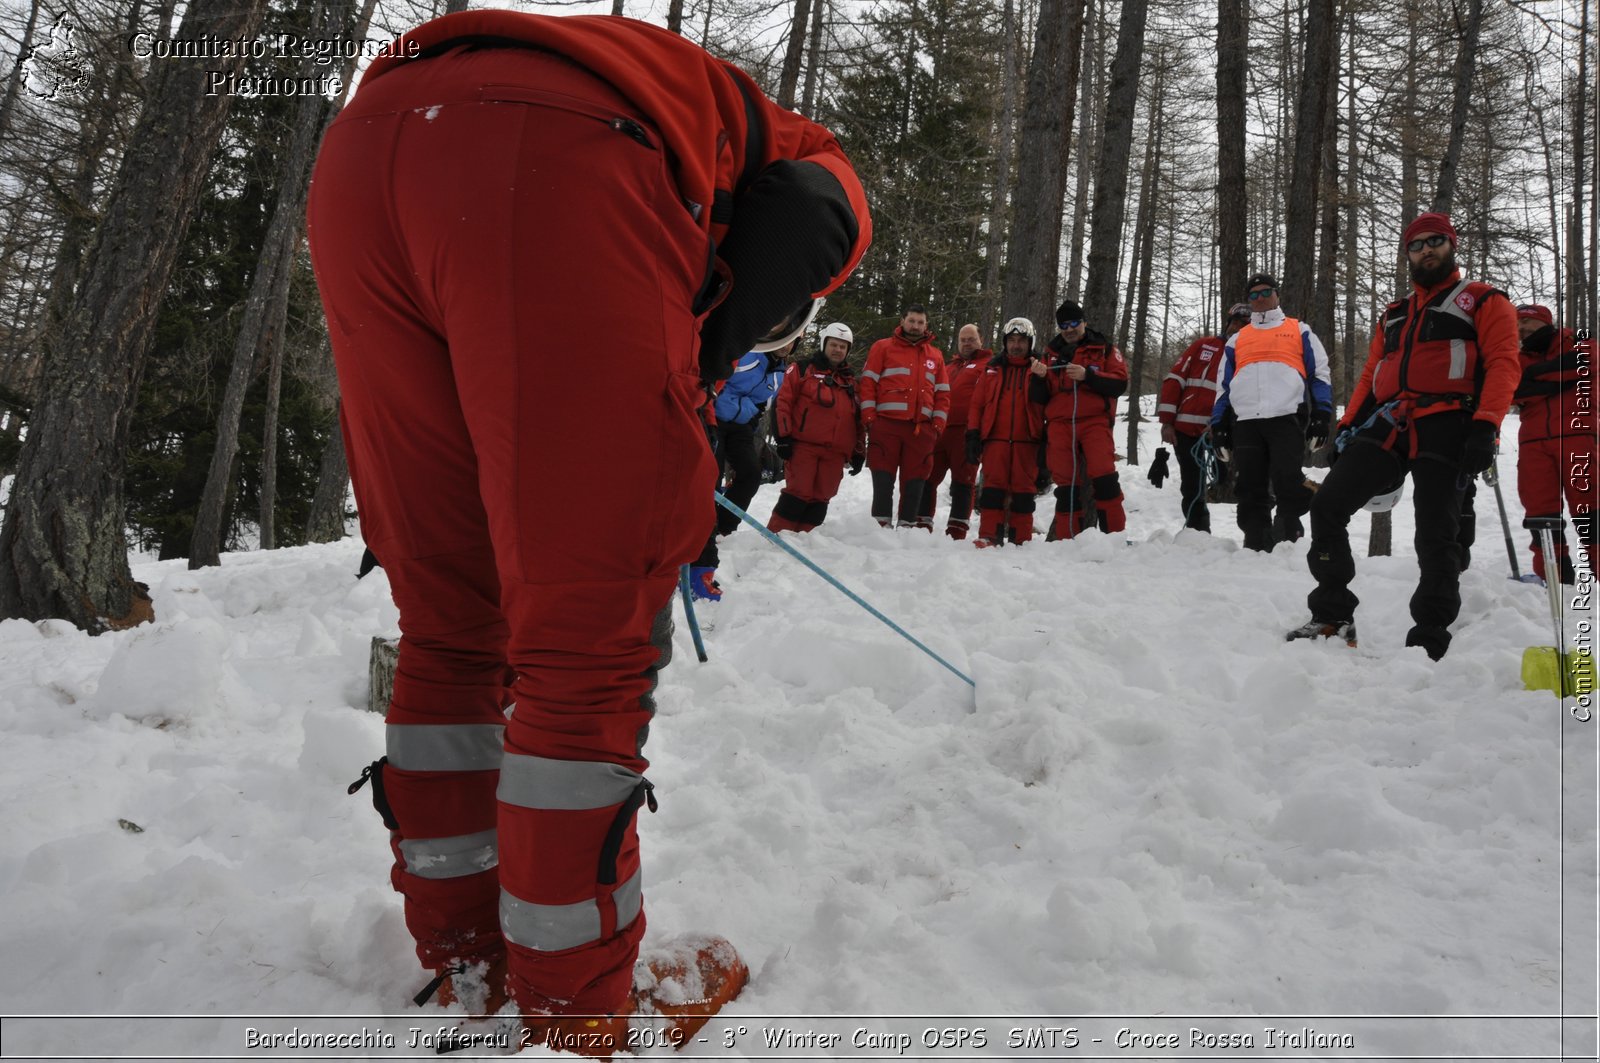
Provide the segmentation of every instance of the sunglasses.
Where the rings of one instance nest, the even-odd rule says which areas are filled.
[[[1266,288],[1247,293],[1247,300],[1251,302],[1262,300],[1275,294],[1276,288]]]
[[[1427,237],[1414,239],[1405,244],[1407,251],[1412,253],[1421,252],[1425,248],[1437,248],[1449,242],[1449,238],[1441,234],[1434,234]]]
[[[1063,331],[1075,329],[1084,323],[1082,319],[1057,322],[1059,327]]]

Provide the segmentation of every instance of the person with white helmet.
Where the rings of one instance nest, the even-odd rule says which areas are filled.
[[[791,366],[779,388],[776,401],[777,450],[785,465],[785,484],[767,525],[771,531],[808,531],[824,522],[830,501],[838,491],[847,464],[851,475],[859,474],[865,459],[865,438],[855,377],[848,360],[854,337],[848,325],[838,321],[821,329],[820,348],[808,364]]]
[[[978,498],[979,522],[977,546],[999,545],[1007,540],[1019,544],[1032,539],[1039,449],[1045,426],[1044,404],[1031,395],[1030,381],[1045,374],[1047,368],[1035,355],[1036,330],[1029,318],[1013,317],[1002,328],[1002,352],[989,360],[975,386],[968,414],[965,457],[970,464],[981,464],[983,485]]]

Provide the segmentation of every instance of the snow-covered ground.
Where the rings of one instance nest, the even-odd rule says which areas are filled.
[[[701,606],[711,662],[697,665],[683,623],[648,748],[661,811],[642,820],[651,941],[690,929],[728,935],[750,963],[754,979],[695,1055],[766,1056],[788,1030],[790,1055],[1231,1058],[1311,1054],[1393,1058],[1594,1057],[1594,1025],[1549,1018],[1596,1011],[1595,730],[1551,694],[1522,690],[1521,650],[1553,641],[1542,589],[1510,581],[1492,492],[1480,491],[1477,542],[1453,649],[1439,664],[1402,645],[1415,575],[1409,495],[1396,512],[1394,558],[1363,559],[1368,517],[1355,519],[1362,646],[1285,644],[1282,632],[1306,618],[1305,541],[1262,556],[1241,549],[1231,507],[1213,508],[1214,537],[1180,531],[1176,476],[1157,491],[1144,478],[1156,440],[1150,425],[1140,466],[1125,469],[1129,534],[982,551],[939,535],[880,531],[868,516],[868,477],[850,478],[823,529],[787,539],[977,680],[973,691],[747,527],[723,544],[723,603]],[[6,739],[0,862],[0,1007],[8,1015],[168,1015],[172,1019],[5,1021],[4,1053],[307,1059],[307,1048],[250,1048],[247,1030],[323,1029],[366,1038],[369,1048],[320,1053],[325,1058],[408,1055],[409,1031],[460,1017],[408,1002],[423,982],[388,878],[389,848],[367,796],[344,789],[383,748],[381,719],[365,711],[369,639],[397,630],[384,576],[352,578],[362,547],[356,542],[225,557],[222,567],[190,574],[181,562],[141,563],[159,619],[137,630],[91,638],[61,623],[0,623],[0,731]],[[1272,1047],[1265,1027],[1352,1040],[1354,1047]],[[1514,529],[1514,419],[1501,460]],[[1252,1048],[1214,1049],[1190,1036],[1251,1035]],[[927,1051],[923,1031],[948,1029],[962,1047]],[[766,487],[752,508],[763,521],[778,494]],[[1020,1035],[1024,1027],[1076,1027],[1077,1034]],[[1405,1015],[1547,1017],[1405,1020]]]

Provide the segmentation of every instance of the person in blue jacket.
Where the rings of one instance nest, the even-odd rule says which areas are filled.
[[[727,500],[747,510],[762,482],[757,433],[762,413],[781,383],[791,345],[772,352],[750,351],[740,358],[715,399],[714,446],[721,470],[722,491]],[[716,537],[731,534],[741,522],[733,512],[717,506],[717,524],[702,553],[691,567],[691,590],[698,600],[720,600],[721,589],[715,580],[715,569],[719,561]]]

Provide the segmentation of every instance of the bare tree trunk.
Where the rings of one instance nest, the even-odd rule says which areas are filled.
[[[1358,268],[1357,185],[1359,162],[1356,113],[1355,48],[1356,21],[1353,11],[1349,17],[1349,92],[1347,104],[1347,137],[1345,213],[1345,271],[1344,360],[1340,376],[1341,386],[1339,401],[1347,403],[1353,391],[1357,366],[1364,361],[1364,349],[1359,344],[1356,325],[1356,281]]]
[[[269,366],[268,388],[263,424],[259,495],[260,549],[265,550],[276,549],[275,522],[278,414],[280,405],[284,346],[284,331],[287,315],[287,284],[283,296],[271,304],[264,330],[264,350]],[[286,277],[293,272],[293,255],[292,251],[277,267]]]
[[[1142,60],[1148,0],[1124,0],[1120,18],[1117,51],[1112,63],[1104,134],[1095,183],[1088,276],[1083,305],[1091,320],[1108,323],[1116,320],[1118,277],[1132,126]]]
[[[611,15],[616,16],[623,16],[624,12],[624,0],[613,0]]]
[[[236,75],[243,60],[163,60],[110,195],[85,276],[59,334],[44,341],[45,381],[19,460],[0,543],[0,616],[36,619],[60,616],[91,632],[131,626],[153,617],[147,589],[132,580],[124,531],[123,477],[132,410],[152,332],[182,240],[202,192],[211,154],[224,127],[231,96],[205,94],[206,67]],[[192,0],[180,31],[226,38],[254,38],[261,22],[267,0]]]
[[[1249,16],[1248,0],[1219,0],[1217,30],[1218,35],[1217,96],[1218,160],[1217,211],[1221,288],[1224,293],[1241,290],[1249,269],[1246,247],[1246,214],[1248,199],[1246,168],[1246,112],[1245,105]],[[1224,294],[1219,309],[1224,313],[1233,300]]]
[[[1014,16],[1013,0],[1005,0],[1002,25],[1005,46],[1003,54],[1001,108],[994,139],[995,181],[991,195],[985,251],[985,280],[978,325],[982,337],[986,340],[995,334],[996,317],[1000,303],[1000,282],[1002,261],[1007,232],[1008,194],[1011,184],[1011,153],[1014,142],[1014,127],[1017,90],[1017,35]]]
[[[1014,225],[1004,273],[1004,319],[1021,314],[1035,320],[1052,320],[1060,256],[1061,214],[1066,178],[1063,162],[1063,144],[1070,136],[1075,100],[1073,93],[1059,94],[1055,86],[1076,84],[1085,0],[1041,0],[1036,40],[1028,74],[1014,207]]]
[[[684,0],[670,0],[668,10],[667,27],[670,32],[681,35],[684,9]]]
[[[806,36],[812,0],[794,0],[795,7],[791,18],[784,59],[780,76],[777,102],[784,108],[793,109],[798,85],[802,57],[806,42]]]
[[[455,13],[467,10],[468,6],[468,0],[446,0],[445,9],[445,14]]]
[[[345,503],[349,485],[349,470],[343,435],[336,424],[324,449],[320,463],[318,482],[309,509],[306,528],[306,541],[312,543],[333,542],[345,537]],[[341,403],[335,399],[334,420],[338,421],[341,411]],[[324,341],[325,357],[331,357]]]
[[[1330,53],[1336,51],[1338,33],[1333,0],[1310,0],[1307,21],[1303,34],[1305,49],[1298,94],[1291,182],[1286,208],[1286,255],[1284,263],[1282,302],[1285,312],[1295,317],[1308,317],[1312,308],[1318,200],[1329,79]]]
[[[32,43],[41,9],[41,0],[32,0],[16,60],[6,85],[4,96],[0,98],[0,142],[4,142],[10,129],[12,116],[24,77],[23,66],[32,51]]]
[[[225,537],[224,512],[233,484],[233,463],[237,452],[240,421],[256,355],[270,342],[271,324],[287,299],[293,254],[303,229],[305,200],[317,136],[325,119],[323,99],[308,95],[297,100],[289,143],[281,167],[277,202],[264,239],[234,347],[230,370],[219,410],[215,445],[193,530],[189,560],[190,570],[218,564]]]
[[[817,116],[817,99],[824,63],[822,40],[823,27],[828,0],[813,0],[810,39],[803,94],[802,113],[814,120]],[[708,12],[711,0],[707,0]]]
[[[1401,103],[1400,130],[1402,177],[1400,226],[1408,225],[1418,214],[1419,180],[1417,169],[1417,102],[1418,94],[1417,65],[1419,61],[1419,20],[1418,0],[1406,0],[1407,31],[1405,88]],[[1406,258],[1397,241],[1394,260],[1395,280],[1390,298],[1400,296],[1407,291],[1408,279]]]
[[[1448,213],[1451,209],[1458,179],[1458,170],[1464,139],[1476,60],[1477,45],[1483,0],[1469,0],[1465,27],[1457,25],[1462,34],[1453,70],[1454,98],[1448,144],[1432,206],[1432,210]]]
[[[1151,104],[1151,146],[1146,163],[1150,178],[1140,198],[1149,197],[1149,208],[1141,201],[1140,212],[1144,219],[1137,249],[1137,269],[1139,277],[1137,303],[1129,361],[1127,464],[1139,465],[1138,426],[1141,420],[1140,402],[1147,356],[1146,342],[1154,239],[1163,152],[1166,58],[1164,52],[1156,64],[1157,78]]]
[[[1089,161],[1098,154],[1098,130],[1102,123],[1103,108],[1100,95],[1094,92],[1095,75],[1103,68],[1103,36],[1099,30],[1098,0],[1087,0],[1089,6],[1084,17],[1085,37],[1083,53],[1088,60],[1081,64],[1080,93],[1080,112],[1076,175],[1068,276],[1066,292],[1075,297],[1081,292],[1082,273],[1092,172]]]
[[[1592,290],[1596,269],[1594,258],[1598,241],[1593,231],[1597,212],[1591,209],[1591,226],[1588,269],[1585,269],[1584,242],[1584,190],[1588,152],[1589,78],[1591,3],[1581,3],[1578,48],[1578,67],[1573,116],[1573,187],[1572,222],[1569,245],[1570,253],[1568,271],[1570,322],[1580,327],[1595,328],[1595,296]],[[1592,177],[1591,192],[1600,186],[1600,173]]]
[[[1337,92],[1339,47],[1336,38],[1329,50],[1324,98],[1326,106],[1322,123],[1320,176],[1321,220],[1318,247],[1316,279],[1306,311],[1306,315],[1315,333],[1321,338],[1330,357],[1337,358],[1338,350],[1334,338],[1339,233],[1338,112]],[[1330,377],[1336,367],[1330,365]]]

